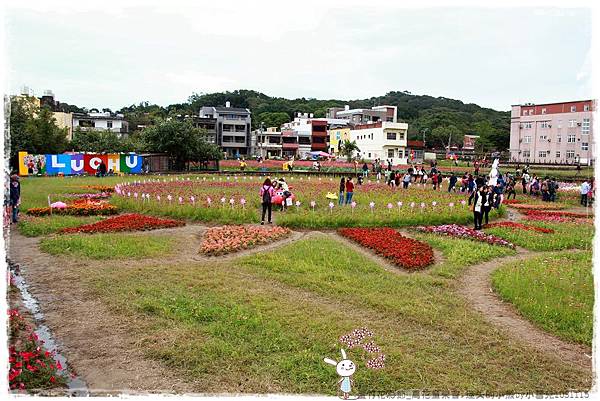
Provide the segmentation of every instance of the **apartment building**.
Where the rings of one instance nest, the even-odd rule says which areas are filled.
[[[284,147],[283,150],[286,155],[302,158],[306,158],[310,157],[310,153],[319,151],[328,152],[330,148],[328,128],[334,126],[347,125],[349,121],[335,118],[316,118],[313,114],[305,113],[298,113],[292,122],[283,124],[282,129],[282,139]],[[297,149],[296,153],[292,154],[293,148]]]
[[[573,164],[590,164],[594,163],[593,117],[593,113],[596,108],[596,100],[582,100],[569,102],[538,104],[529,103],[521,105],[513,105],[511,112],[510,151],[511,161],[525,163]]]
[[[230,102],[226,102],[225,106],[205,106],[200,109],[199,118],[204,119],[208,125],[213,119],[216,123],[215,130],[216,144],[222,148],[224,153],[229,157],[234,157],[247,156],[251,154],[251,113],[249,109],[232,107]]]
[[[269,127],[264,130],[254,130],[252,137],[252,154],[264,158],[282,157],[282,133],[278,127]]]
[[[88,113],[72,113],[72,124],[73,130],[80,129],[84,131],[110,131],[115,133],[120,137],[128,134],[129,130],[128,122],[124,118],[124,114],[116,114],[109,112],[100,112],[94,109]]]
[[[373,161],[376,159],[386,160],[391,159],[393,164],[406,164],[409,156],[406,152],[408,124],[394,122],[378,121],[378,122],[356,125],[350,129],[350,140],[355,141],[360,151],[357,156],[362,159],[369,161]]]
[[[381,121],[382,122],[397,122],[397,106],[376,106],[369,109],[350,109],[349,105],[345,105],[344,109],[335,107],[333,108],[329,108],[327,114],[327,118],[334,119],[342,119],[353,125],[373,123]]]

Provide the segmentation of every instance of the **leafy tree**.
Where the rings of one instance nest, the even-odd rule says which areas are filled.
[[[312,113],[317,117],[323,117],[329,107],[342,107],[347,104],[352,108],[368,108],[378,105],[389,105],[397,107],[399,120],[409,123],[409,139],[420,139],[422,130],[427,127],[429,134],[439,127],[444,128],[435,132],[441,134],[450,130],[457,135],[456,143],[460,143],[463,134],[473,133],[477,135],[477,123],[488,122],[493,129],[487,138],[494,148],[500,150],[508,148],[510,125],[510,112],[503,112],[481,107],[474,104],[466,104],[458,100],[441,97],[435,97],[424,95],[414,95],[407,91],[392,91],[382,96],[359,100],[323,100],[302,98],[290,99],[271,97],[256,91],[246,90],[206,94],[193,94],[188,100],[189,110],[195,115],[202,106],[224,105],[226,101],[230,101],[233,107],[248,107],[254,115],[252,119],[254,128],[260,125],[260,118],[263,113],[286,113],[291,120],[297,112]],[[444,133],[437,142],[437,146],[441,146],[444,135],[446,139],[444,146],[446,146],[449,135]],[[455,126],[458,131],[449,128]]]
[[[429,146],[436,148],[440,148],[445,149],[450,141],[450,145],[457,145],[462,144],[464,135],[462,131],[453,125],[447,126],[439,126],[435,128],[427,135],[426,139]]]
[[[203,161],[211,159],[220,159],[221,153],[217,146],[206,142],[204,138],[206,134],[205,131],[194,127],[190,121],[182,121],[176,119],[162,120],[155,125],[147,128],[143,130],[142,135],[143,139],[146,144],[146,150],[156,152],[167,153],[172,157],[175,170],[183,170],[186,166],[188,161]]]
[[[73,139],[71,142],[71,148],[76,151],[102,153],[124,153],[139,150],[140,146],[136,146],[130,138],[126,137],[121,137],[116,133],[109,130],[102,131],[94,130],[81,130],[78,126],[73,133]]]
[[[352,159],[354,153],[356,152],[360,152],[360,150],[357,145],[355,141],[344,140],[341,144],[340,146],[339,153],[347,157],[347,161],[350,162]]]
[[[283,112],[263,112],[255,118],[257,126],[260,126],[260,122],[264,123],[265,128],[270,127],[279,127],[283,124],[290,121],[290,117],[287,113]]]
[[[67,129],[58,127],[54,118],[51,110],[45,107],[39,108],[32,97],[28,97],[16,96],[11,98],[10,103],[11,107],[10,114],[10,163],[13,168],[18,167],[18,151],[25,151],[32,154],[62,153],[66,149],[68,144],[67,135]]]

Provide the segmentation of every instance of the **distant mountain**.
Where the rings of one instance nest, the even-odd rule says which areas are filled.
[[[414,95],[407,91],[393,91],[382,96],[356,100],[322,100],[311,98],[288,99],[279,97],[272,97],[253,90],[234,90],[236,91],[204,94],[193,94],[185,103],[170,105],[165,107],[143,103],[120,109],[128,118],[141,121],[145,126],[151,123],[153,118],[177,114],[188,115],[196,114],[202,106],[224,105],[227,100],[235,107],[249,108],[252,112],[253,124],[256,128],[262,120],[267,126],[280,124],[292,120],[296,112],[312,113],[317,117],[324,117],[328,108],[348,105],[352,108],[368,108],[378,105],[389,105],[398,107],[398,119],[409,124],[409,139],[422,139],[424,133],[428,147],[444,148],[449,143],[461,146],[464,134],[481,136],[478,145],[479,151],[504,150],[509,147],[510,123],[510,113],[481,107],[475,104],[465,104],[459,100],[423,95]]]

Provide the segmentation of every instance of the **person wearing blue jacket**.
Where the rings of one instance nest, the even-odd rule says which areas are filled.
[[[9,200],[12,211],[12,223],[17,223],[18,221],[19,208],[21,201],[21,191],[19,177],[17,174],[13,174],[10,179],[10,200]]]

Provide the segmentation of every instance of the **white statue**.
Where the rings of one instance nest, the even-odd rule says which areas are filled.
[[[488,185],[492,186],[496,186],[499,174],[498,170],[499,160],[500,159],[496,158],[493,163],[489,175]]]

